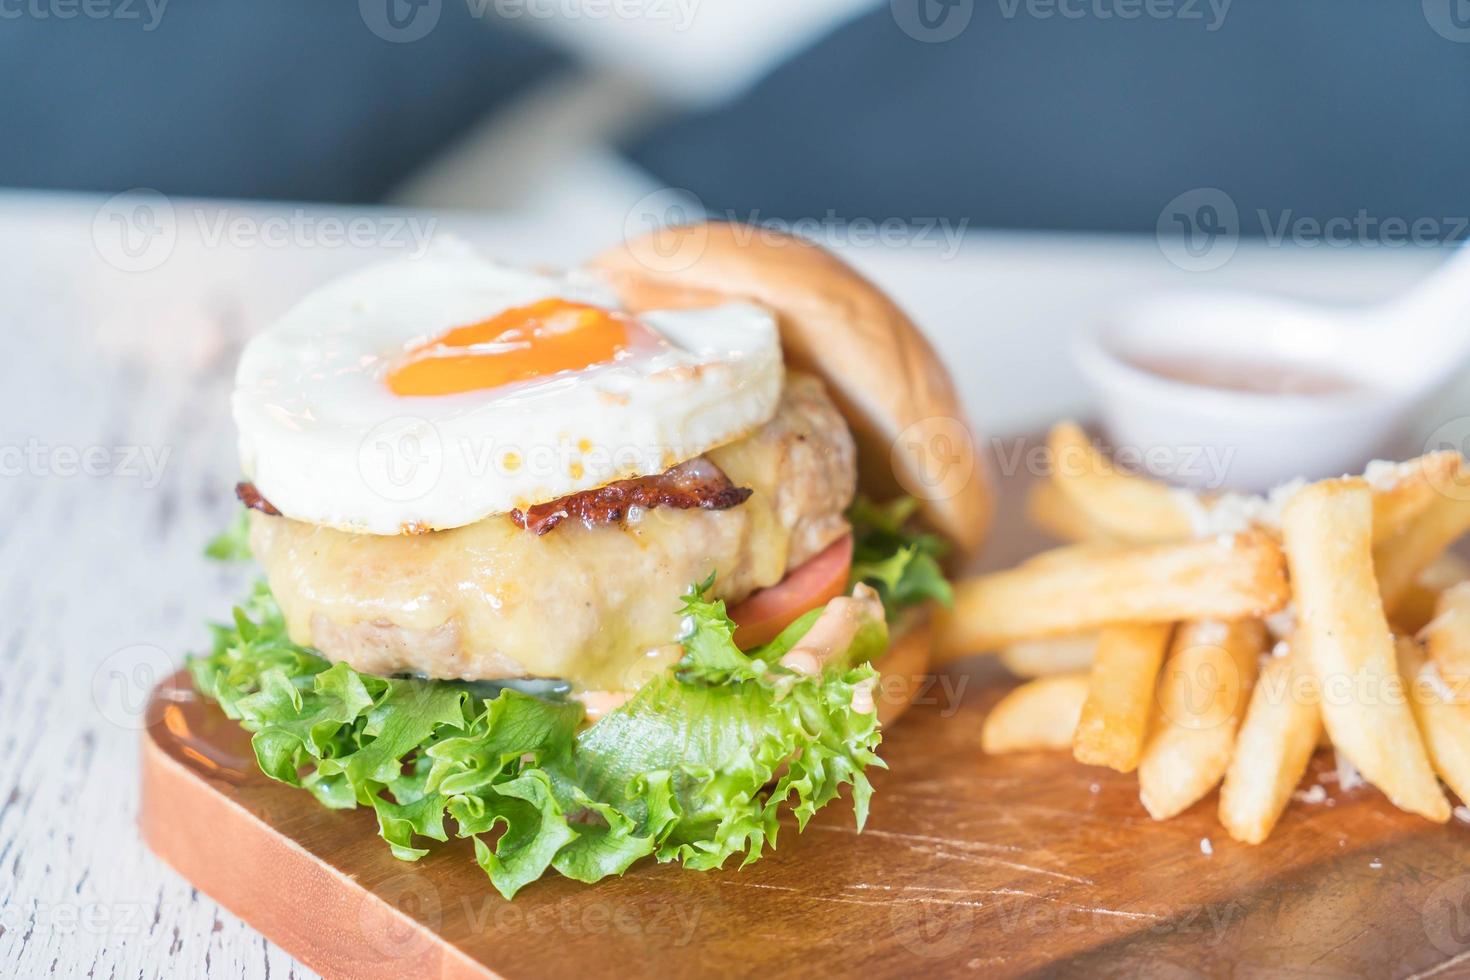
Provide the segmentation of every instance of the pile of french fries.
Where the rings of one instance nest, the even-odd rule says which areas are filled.
[[[1194,494],[1116,468],[1074,423],[1062,423],[1049,434],[1050,479],[1036,484],[1027,505],[1031,519],[1069,544],[1041,554],[1010,570],[961,581],[935,635],[939,660],[992,651],[1018,676],[1034,678],[1011,691],[986,717],[982,748],[991,753],[1069,748],[1078,761],[1138,774],[1141,802],[1154,819],[1172,818],[1219,787],[1219,819],[1232,838],[1253,844],[1266,840],[1300,783],[1315,749],[1329,745],[1397,807],[1442,823],[1452,814],[1439,780],[1470,804],[1470,567],[1446,551],[1470,526],[1470,467],[1456,452],[1438,452],[1396,465],[1375,464],[1366,476],[1284,487],[1270,499]]]

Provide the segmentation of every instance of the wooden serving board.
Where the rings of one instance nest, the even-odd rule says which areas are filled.
[[[787,825],[778,850],[746,869],[699,873],[648,863],[592,887],[549,875],[506,903],[476,866],[468,840],[443,844],[417,864],[396,862],[378,837],[372,812],[322,810],[307,793],[269,781],[255,769],[247,735],[176,676],[155,690],[143,744],[141,830],[147,844],[186,878],[310,966],[327,975],[352,977],[830,975],[905,977],[916,975],[1220,976],[1404,977],[1470,975],[1470,826],[1435,826],[1395,810],[1371,787],[1343,791],[1328,781],[1323,803],[1293,803],[1268,842],[1255,848],[1230,841],[1216,821],[1214,794],[1173,821],[1154,823],[1138,803],[1136,778],[1078,765],[1062,752],[988,757],[977,748],[984,714],[1013,682],[991,662],[975,659],[939,675],[914,709],[886,733],[867,831],[855,835],[850,807],[838,802],[817,815],[802,836]],[[1019,481],[1011,481],[987,564],[1007,563],[1038,546],[1019,521]],[[1331,754],[1321,753],[1303,785],[1330,771]]]

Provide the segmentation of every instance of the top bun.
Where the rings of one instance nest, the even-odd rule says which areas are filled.
[[[993,490],[947,370],[914,324],[883,292],[834,255],[802,239],[754,226],[715,222],[664,229],[629,241],[596,257],[588,266],[608,280],[631,311],[706,306],[737,298],[761,303],[777,315],[785,356],[790,366],[822,376],[850,424],[859,448],[859,480],[865,491],[880,500],[905,492],[921,500],[921,515],[932,528],[951,539],[961,560],[975,556],[989,527],[993,506]]]

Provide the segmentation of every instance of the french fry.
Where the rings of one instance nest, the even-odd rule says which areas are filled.
[[[1456,540],[1470,529],[1470,499],[1438,495],[1423,510],[1395,535],[1381,542],[1374,548],[1373,557],[1383,605],[1389,615],[1395,615],[1418,576]]]
[[[1317,746],[1322,728],[1316,679],[1297,640],[1288,655],[1271,659],[1262,671],[1251,696],[1220,790],[1219,820],[1233,839],[1254,845],[1267,839],[1298,785]]]
[[[973,653],[995,651],[1022,640],[1090,632],[1113,623],[1154,623],[1184,620],[1258,618],[1281,609],[1289,595],[1280,546],[1263,534],[1251,533],[1152,546],[1101,551],[1080,545],[1047,554],[1014,569],[956,582],[953,606],[936,615],[935,657],[938,664]]]
[[[1084,671],[1045,677],[1023,684],[1008,693],[987,715],[982,730],[982,750],[989,754],[1046,749],[1065,749],[1070,747],[1088,689],[1088,677]]]
[[[1001,650],[999,656],[1001,663],[1012,673],[1021,677],[1041,677],[1087,670],[1092,665],[1098,637],[1093,633],[1076,636],[1051,638],[1018,642]]]
[[[1131,772],[1137,767],[1150,719],[1154,687],[1172,629],[1171,623],[1108,626],[1100,631],[1095,659],[1089,677],[1088,692],[1072,743],[1074,758],[1085,764],[1108,766],[1121,772]]]
[[[1450,689],[1433,664],[1427,661],[1414,641],[1406,638],[1398,638],[1398,653],[1400,669],[1409,691],[1411,708],[1428,753],[1433,769],[1462,801],[1470,800],[1470,706],[1456,702]]]
[[[1423,631],[1430,658],[1437,669],[1438,673],[1457,695],[1470,686],[1470,582],[1462,582],[1442,592],[1437,601],[1434,617]]]
[[[1182,540],[1193,535],[1193,524],[1187,511],[1180,505],[1178,492],[1160,482],[1123,472],[1102,454],[1075,423],[1063,422],[1053,427],[1048,437],[1053,481],[1089,522],[1111,536],[1135,543],[1152,543]]]
[[[1026,504],[1026,514],[1029,520],[1048,534],[1060,540],[1078,542],[1114,540],[1112,536],[1091,521],[1052,480],[1036,481],[1028,489]]]
[[[1403,698],[1396,653],[1375,581],[1372,547],[1372,499],[1367,483],[1359,478],[1323,481],[1297,492],[1284,511],[1283,532],[1301,633],[1323,693],[1321,715],[1335,746],[1399,808],[1444,823],[1451,810],[1438,785],[1410,709]],[[1424,520],[1437,503],[1418,518]]]
[[[1446,450],[1428,454],[1399,464],[1373,464],[1387,466],[1387,471],[1380,477],[1376,473],[1370,483],[1380,484],[1373,487],[1373,535],[1375,544],[1390,539],[1410,524],[1442,494],[1442,489],[1456,479],[1462,459],[1458,452]]]
[[[1197,621],[1180,625],[1160,675],[1157,694],[1159,709],[1138,766],[1141,800],[1153,819],[1163,820],[1180,813],[1207,794],[1222,778],[1230,762],[1238,725],[1244,713],[1266,641],[1265,626],[1258,620],[1241,620],[1233,622]]]
[[[1451,552],[1446,552],[1436,559],[1417,576],[1400,599],[1391,621],[1397,631],[1405,635],[1416,635],[1434,619],[1440,598],[1444,591],[1455,585],[1470,580],[1470,565]]]

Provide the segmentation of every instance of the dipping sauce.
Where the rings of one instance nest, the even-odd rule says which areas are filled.
[[[1325,371],[1318,367],[1282,361],[1255,361],[1208,355],[1166,354],[1127,357],[1128,362],[1137,368],[1160,377],[1188,384],[1236,392],[1272,395],[1321,396],[1341,395],[1364,390],[1365,385],[1355,379]]]

